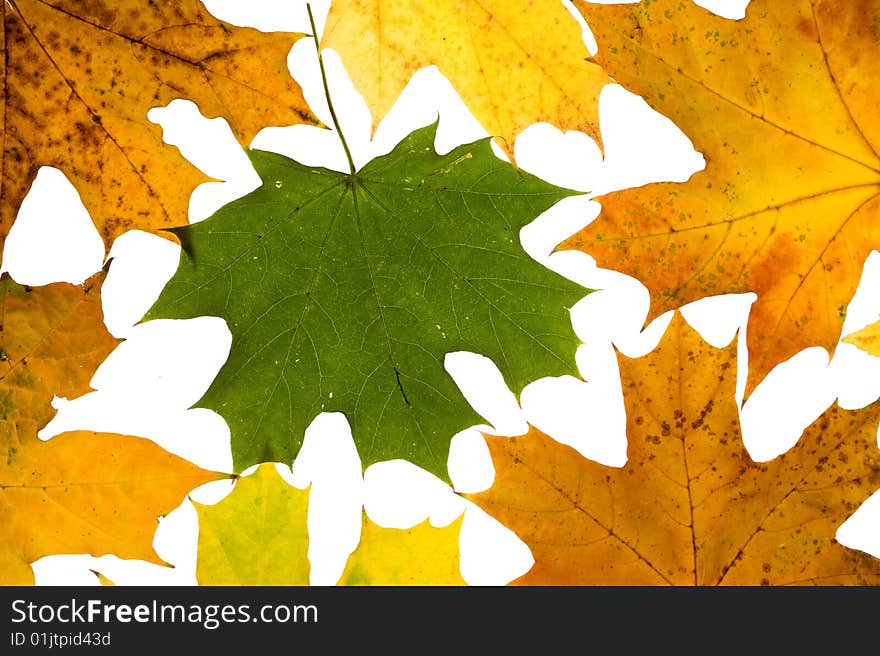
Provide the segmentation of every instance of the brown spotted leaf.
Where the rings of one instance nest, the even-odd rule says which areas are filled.
[[[189,196],[195,186],[207,179],[181,157],[174,147],[163,144],[161,128],[147,120],[147,110],[181,97],[196,102],[206,117],[224,116],[237,137],[246,145],[262,126],[316,122],[286,67],[287,52],[301,35],[281,33],[265,34],[254,29],[235,27],[213,18],[198,0],[5,0],[1,5],[3,30],[0,41],[4,63],[0,119],[4,130],[0,211],[0,247],[40,166],[56,166],[73,182],[108,247],[116,235],[133,228],[152,231],[165,227],[186,224]]]
[[[450,81],[473,114],[511,157],[517,133],[535,122],[548,121],[563,130],[581,130],[598,139],[598,93],[609,80],[601,68],[587,60],[588,55],[578,24],[559,1],[515,0],[439,0],[428,3],[412,0],[333,0],[321,45],[336,50],[373,113],[374,130],[399,96],[412,75],[421,68],[434,64]]]
[[[44,443],[36,434],[54,414],[51,404],[54,395],[72,397],[85,393],[96,368],[118,343],[104,328],[100,297],[103,271],[81,286],[61,283],[35,288],[18,285],[5,273],[0,280],[0,492],[0,585],[34,583],[30,563],[46,555],[61,553],[115,554],[124,558],[138,558],[161,564],[151,544],[159,516],[173,510],[193,487],[224,476],[203,470],[167,452],[146,439],[81,431],[66,433]]]
[[[520,536],[531,548],[536,563],[518,584],[559,585],[868,584],[880,584],[880,559],[843,546],[835,540],[836,528],[880,487],[880,454],[876,438],[880,402],[856,412],[832,406],[809,427],[792,449],[770,462],[753,462],[742,445],[735,395],[736,348],[712,349],[677,314],[656,351],[640,359],[619,358],[627,414],[628,460],[623,468],[608,467],[588,460],[536,430],[517,438],[487,437],[497,472],[493,488],[470,498]]]
[[[674,121],[705,156],[707,166],[684,183],[655,184],[603,196],[600,217],[564,244],[593,254],[599,265],[635,276],[650,288],[654,316],[705,296],[753,291],[759,296],[751,311],[748,329],[749,365],[748,394],[775,365],[812,344],[832,349],[840,335],[845,307],[855,290],[866,255],[880,246],[880,113],[880,80],[875,72],[880,44],[880,0],[799,0],[791,2],[752,1],[742,22],[722,19],[688,1],[660,0],[635,4],[609,6],[575,2],[595,33],[599,48],[595,60],[623,86],[643,96],[651,106]]]

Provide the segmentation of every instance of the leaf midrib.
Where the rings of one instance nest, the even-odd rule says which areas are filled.
[[[607,535],[596,542],[609,537],[617,540],[632,553],[652,571],[670,586],[675,585],[667,576],[654,565],[652,561],[621,535],[616,532],[613,527],[605,524],[576,498],[568,493],[562,486],[558,485],[547,477],[539,469],[534,467],[525,459],[520,459],[519,463],[531,472],[534,477],[541,480],[557,493],[561,497],[570,504],[572,508],[583,514],[606,531]]]
[[[135,485],[167,481],[174,481],[186,478],[201,480],[202,476],[196,473],[189,476],[181,475],[157,476],[144,478],[142,477],[120,480],[100,481],[84,481],[60,483],[48,483],[43,485],[37,484],[12,484],[0,483],[0,491],[10,490],[43,491],[53,490],[61,488],[82,488]]]

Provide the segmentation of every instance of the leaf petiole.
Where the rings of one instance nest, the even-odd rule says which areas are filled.
[[[352,177],[356,174],[356,170],[351,153],[343,133],[331,99],[330,93],[316,28],[310,3],[306,4],[308,14],[318,59],[325,96],[330,113],[337,133],[343,146]]]

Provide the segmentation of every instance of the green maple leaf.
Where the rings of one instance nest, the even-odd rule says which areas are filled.
[[[305,166],[280,155],[258,151],[248,153],[264,185],[200,223],[175,230],[184,245],[179,267],[146,318],[183,318],[211,315],[225,318],[233,337],[229,358],[198,405],[217,411],[229,423],[236,471],[261,462],[290,462],[299,450],[306,427],[320,411],[342,411],[348,417],[364,466],[387,459],[404,458],[445,479],[450,437],[480,420],[443,367],[445,353],[467,350],[491,357],[515,392],[538,376],[576,374],[575,341],[568,310],[587,290],[544,268],[521,250],[519,230],[559,200],[576,193],[553,186],[494,157],[488,139],[462,146],[441,157],[433,148],[436,124],[412,133],[391,152],[352,174]]]

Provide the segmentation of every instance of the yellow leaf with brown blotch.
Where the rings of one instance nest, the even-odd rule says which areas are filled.
[[[115,587],[115,583],[100,572],[95,570],[90,570],[96,577],[101,585],[107,587]]]
[[[607,74],[590,61],[578,24],[561,3],[532,0],[439,0],[430,4],[413,0],[335,0],[331,5],[321,46],[337,50],[356,87],[364,96],[372,112],[374,130],[393,105],[413,74],[420,69],[434,64],[448,78],[469,109],[512,159],[515,137],[529,125],[544,120],[563,130],[580,130],[598,139],[598,94],[609,80]]]
[[[492,489],[469,498],[525,540],[535,557],[534,567],[516,583],[543,585],[773,585],[806,584],[832,585],[880,583],[880,559],[836,542],[835,531],[880,485],[880,453],[876,439],[880,402],[853,412],[833,405],[808,428],[794,447],[770,462],[754,462],[743,448],[735,399],[736,348],[713,349],[677,314],[657,349],[641,359],[619,358],[627,417],[628,461],[621,469],[592,462],[534,429],[524,437],[487,437],[497,474]]]
[[[137,558],[161,564],[151,545],[159,516],[172,511],[189,491],[200,484],[226,476],[201,469],[169,453],[147,439],[80,431],[66,433],[44,442],[37,437],[37,431],[55,414],[51,404],[54,395],[72,397],[85,393],[96,368],[118,343],[104,328],[99,292],[105,275],[103,271],[79,286],[62,283],[33,288],[16,284],[6,273],[0,280],[0,358],[3,367],[0,382],[0,506],[0,585],[32,584],[34,580],[30,564],[43,556],[62,553],[114,554],[124,558]]]
[[[624,5],[599,5],[577,1],[600,46],[595,59],[620,84],[643,97],[649,105],[675,122],[705,156],[707,166],[684,183],[653,184],[602,196],[602,215],[562,246],[589,252],[601,266],[636,276],[652,293],[652,317],[706,296],[748,292],[757,293],[748,324],[749,367],[748,394],[774,366],[810,345],[833,349],[868,253],[880,246],[880,123],[880,79],[876,74],[876,54],[880,48],[880,0],[835,0],[783,2],[753,0],[743,21],[725,20],[690,2],[663,0]]]
[[[189,196],[196,185],[208,179],[186,162],[175,148],[162,142],[162,129],[147,119],[148,110],[180,97],[195,101],[205,117],[223,116],[242,143],[247,144],[262,126],[317,122],[287,70],[286,57],[299,34],[259,32],[255,29],[236,27],[213,18],[199,0],[123,0],[5,0],[0,7],[4,25],[0,45],[3,57],[2,126],[4,132],[0,213],[0,249],[39,167],[52,165],[63,171],[77,190],[108,247],[116,236],[130,229],[151,230],[186,224]]]

